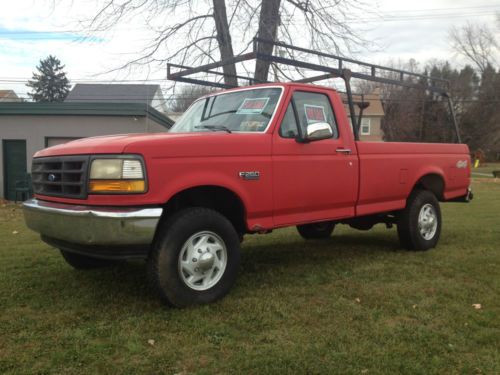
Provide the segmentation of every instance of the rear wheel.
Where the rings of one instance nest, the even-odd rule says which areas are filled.
[[[167,220],[159,230],[158,236],[151,252],[149,260],[149,276],[163,301],[176,307],[182,307],[213,302],[225,296],[229,291],[235,282],[240,262],[240,237],[229,220],[218,212],[205,208],[188,208],[176,214]]]
[[[67,251],[60,249],[61,254],[66,262],[66,263],[76,269],[83,270],[98,268],[104,267],[112,265],[116,263],[116,261],[110,260],[91,257]]]
[[[329,222],[324,222],[316,223],[301,225],[297,226],[297,229],[300,235],[305,239],[325,239],[330,237],[335,227],[335,223],[327,221]]]
[[[406,208],[401,213],[398,222],[398,234],[401,245],[406,248],[412,250],[427,250],[436,246],[440,236],[442,222],[439,202],[433,193],[425,190],[414,190],[408,199]]]

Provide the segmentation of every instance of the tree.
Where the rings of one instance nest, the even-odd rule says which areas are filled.
[[[195,66],[219,60],[226,60],[234,57],[235,52],[244,53],[251,47],[253,37],[293,44],[297,42],[297,36],[308,42],[310,48],[340,54],[353,52],[357,46],[368,44],[350,26],[353,15],[362,11],[367,12],[368,7],[360,0],[333,1],[313,0],[172,0],[96,0],[97,4],[95,16],[82,22],[90,35],[107,31],[122,23],[129,23],[131,19],[144,19],[155,35],[136,58],[117,68],[122,69],[145,65],[150,67],[155,64],[163,70],[167,61],[186,66]],[[261,81],[267,81],[270,62],[258,60],[254,69],[254,78]],[[225,84],[235,85],[238,83],[235,64],[229,64],[223,68]],[[268,53],[273,51],[273,46],[268,44],[259,44],[259,51]],[[281,53],[293,58],[294,52],[285,50]],[[242,68],[248,72],[251,68],[247,65]]]
[[[463,116],[461,126],[465,133],[464,140],[472,150],[482,149],[489,158],[494,158],[500,151],[500,71],[496,71],[490,64],[483,72],[477,94],[477,99],[469,103]]]
[[[203,86],[189,85],[180,87],[179,91],[176,91],[174,96],[175,98],[173,102],[170,107],[171,112],[183,112],[197,99],[203,96],[214,92],[214,90],[208,87]]]
[[[449,37],[452,45],[452,49],[457,53],[465,57],[476,65],[480,73],[483,73],[487,66],[493,64],[495,59],[494,57],[495,51],[499,49],[499,45],[492,30],[486,25],[477,25],[469,23],[459,28],[453,26],[450,30]]]
[[[70,85],[65,72],[63,71],[64,67],[56,57],[50,55],[45,59],[41,60],[37,67],[38,73],[33,73],[32,80],[29,80],[27,86],[32,88],[32,92],[27,94],[36,102],[60,102],[65,99],[69,91]]]

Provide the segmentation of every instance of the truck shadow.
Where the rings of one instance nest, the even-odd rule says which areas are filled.
[[[379,233],[365,234],[360,235],[356,232],[332,237],[326,240],[304,240],[298,237],[270,244],[262,245],[255,241],[247,246],[243,242],[242,251],[242,263],[244,270],[250,270],[256,265],[272,268],[275,265],[285,265],[289,267],[301,267],[305,265],[313,266],[321,266],[335,263],[340,264],[344,262],[350,263],[355,260],[360,263],[369,262],[397,251],[403,251],[398,242],[397,237]]]
[[[373,233],[373,235],[360,235],[352,234],[342,234],[327,240],[305,241],[297,236],[281,235],[271,237],[263,241],[265,237],[250,238],[242,244],[242,263],[237,288],[258,288],[260,284],[271,284],[281,278],[292,279],[291,275],[312,273],[324,267],[333,267],[341,272],[356,265],[361,266],[378,258],[390,256],[400,250],[396,237],[385,234]],[[111,267],[87,271],[76,271],[61,262],[59,273],[49,275],[49,270],[42,270],[36,274],[37,279],[52,278],[60,287],[56,289],[48,289],[41,286],[40,292],[49,293],[48,298],[56,300],[61,297],[66,300],[74,298],[79,304],[90,305],[100,304],[126,309],[128,305],[145,312],[161,307],[155,292],[147,280],[145,262],[139,261],[119,263]],[[259,283],[254,282],[257,274]],[[302,282],[298,278],[297,283]]]

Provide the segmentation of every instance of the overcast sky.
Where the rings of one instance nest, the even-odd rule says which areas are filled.
[[[141,25],[141,20],[120,26],[112,32],[93,40],[81,40],[81,34],[77,32],[76,21],[89,16],[95,11],[96,0],[59,0],[56,7],[48,6],[52,0],[18,0],[14,1],[2,1],[0,16],[0,89],[13,89],[24,97],[26,90],[22,81],[30,78],[39,60],[51,54],[56,55],[65,65],[71,83],[87,80],[123,79],[134,80],[156,80],[165,87],[165,74],[164,70],[127,72],[100,74],[118,66],[129,59],[143,47],[150,34]],[[495,23],[495,14],[500,11],[500,2],[496,0],[485,1],[441,0],[400,1],[394,0],[380,0],[372,6],[379,15],[360,15],[357,22],[352,25],[364,31],[363,38],[377,42],[377,52],[366,52],[357,57],[370,62],[383,64],[389,61],[406,61],[411,58],[423,63],[431,59],[447,59],[457,66],[463,65],[464,61],[453,54],[449,47],[448,32],[453,25],[459,26],[469,22],[489,24],[499,36],[499,29]]]

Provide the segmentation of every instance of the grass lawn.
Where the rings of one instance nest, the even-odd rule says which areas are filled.
[[[475,198],[471,204],[443,204],[444,227],[439,247],[427,252],[409,252],[399,249],[395,229],[387,230],[380,225],[371,231],[361,232],[339,225],[330,241],[322,242],[304,242],[292,227],[266,236],[248,236],[243,244],[242,267],[237,285],[225,299],[212,305],[180,310],[164,308],[146,283],[144,263],[131,263],[94,271],[75,271],[65,264],[58,252],[41,242],[36,235],[25,228],[19,207],[7,206],[0,210],[0,374],[177,374],[248,373],[253,374],[282,373],[369,374],[500,374],[500,184],[490,179],[474,182]],[[482,304],[479,310],[472,304]]]
[[[480,167],[472,169],[472,176],[479,177],[488,177],[493,178],[492,171],[496,170],[500,170],[500,163],[485,163],[480,166]]]

